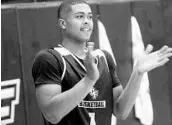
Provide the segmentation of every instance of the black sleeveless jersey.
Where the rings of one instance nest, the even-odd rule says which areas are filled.
[[[111,125],[111,118],[113,110],[113,94],[112,89],[117,86],[121,84],[116,74],[115,67],[115,65],[111,56],[108,52],[104,51],[98,49],[93,52],[94,55],[97,59],[97,66],[99,70],[100,76],[96,83],[85,98],[85,99],[80,102],[73,110],[60,121],[57,125]],[[62,89],[62,93],[63,92],[70,89],[82,79],[86,74],[86,70],[82,62],[74,55],[66,49],[61,46],[57,49],[61,51],[57,51],[56,52],[57,48],[53,49],[44,50],[38,53],[34,61],[32,72],[32,73],[36,87],[37,86],[41,84],[48,84],[52,83],[61,85]],[[66,70],[63,79],[61,79],[62,73],[63,75],[64,65],[64,61],[63,63],[62,56],[65,61]],[[51,125],[51,123],[47,124]]]

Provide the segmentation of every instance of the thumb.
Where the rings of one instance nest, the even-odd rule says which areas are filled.
[[[88,52],[87,50],[87,56],[89,56],[93,61],[93,62],[97,63],[98,62],[96,57],[94,57],[92,51],[93,53],[94,47],[94,42],[88,42],[87,45]]]
[[[94,42],[87,42],[87,45],[88,51],[93,51],[94,47]]]
[[[145,53],[148,54],[153,50],[153,46],[150,44],[148,44],[146,48]]]
[[[85,50],[86,56],[86,58],[90,58],[91,54],[91,52],[92,52],[94,47],[94,43],[92,42],[88,42],[86,45],[87,49]]]

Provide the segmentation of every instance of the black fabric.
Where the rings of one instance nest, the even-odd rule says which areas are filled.
[[[32,75],[34,80],[35,86],[42,84],[53,84],[55,83],[61,85],[61,77],[63,65],[62,63],[63,63],[60,58],[62,58],[59,56],[58,55],[59,59],[55,58],[54,56],[51,52],[55,50],[47,49],[47,50],[43,50],[38,53],[35,58],[34,61],[32,69]]]
[[[106,57],[108,65],[112,80],[113,88],[117,86],[121,85],[121,83],[117,75],[115,62],[114,61],[112,57],[107,51],[103,50],[102,50],[104,53]]]

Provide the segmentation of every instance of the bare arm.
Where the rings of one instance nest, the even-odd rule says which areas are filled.
[[[132,108],[135,103],[135,100],[138,94],[140,87],[142,78],[144,73],[149,71],[155,68],[163,65],[170,60],[167,58],[172,56],[171,50],[172,52],[172,49],[167,47],[168,46],[165,46],[160,49],[160,50],[149,54],[149,52],[151,52],[153,48],[148,47],[145,53],[145,55],[141,55],[144,57],[141,57],[137,64],[134,68],[128,83],[124,90],[123,90],[121,86],[119,86],[113,89],[114,106],[113,111],[116,116],[122,119],[126,119],[130,112]]]
[[[91,88],[95,83],[95,81],[93,80],[91,80],[87,77],[85,77],[79,82],[71,89],[62,93],[61,92],[61,86],[56,84],[54,84],[40,85],[36,90],[36,94],[39,104],[44,115],[47,120],[54,124],[57,123],[66,115],[80,103],[86,96],[89,92]]]
[[[135,100],[139,91],[140,87],[141,80],[143,76],[143,74],[140,74],[137,69],[134,69],[132,73],[128,83],[124,90],[123,90],[121,86],[120,86],[113,88],[113,90],[114,106],[113,111],[115,115],[116,116],[121,119],[126,119],[130,112],[135,102]]]

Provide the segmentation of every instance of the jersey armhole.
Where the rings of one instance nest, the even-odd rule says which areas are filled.
[[[110,71],[109,68],[108,62],[106,56],[106,55],[103,50],[101,50],[103,55],[103,57],[105,60],[106,66],[108,67],[108,71]]]
[[[61,78],[61,82],[63,80],[65,75],[66,69],[66,62],[63,56],[61,56],[63,63],[63,72]]]
[[[50,52],[55,57],[56,61],[59,56],[60,55],[61,58],[62,60],[63,68],[62,68],[62,73],[60,78],[61,78],[61,81],[64,79],[65,73],[66,72],[66,62],[62,54],[60,52],[58,47],[52,48],[51,49],[50,48],[48,52]],[[58,55],[58,54],[60,54]]]

